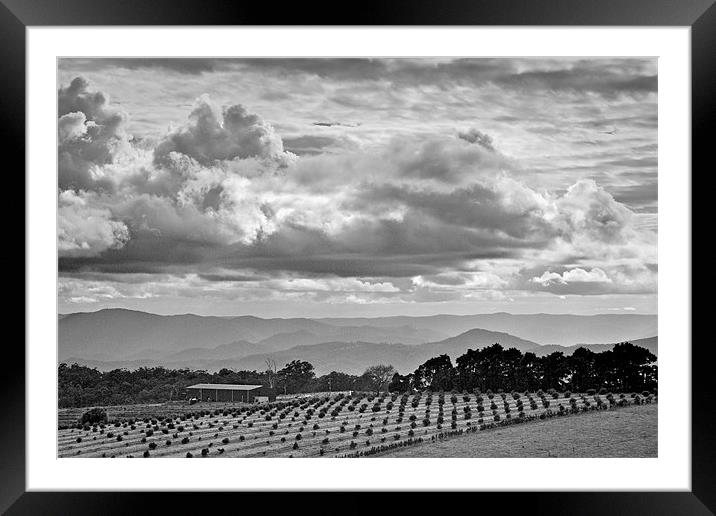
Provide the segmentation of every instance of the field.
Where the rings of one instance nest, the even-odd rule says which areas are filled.
[[[247,405],[236,403],[208,402],[198,403],[190,406],[185,402],[168,402],[166,403],[121,405],[104,407],[107,413],[108,421],[125,421],[149,418],[163,419],[168,418],[176,418],[191,412],[195,412],[203,410],[216,410],[233,409]],[[58,412],[58,428],[62,429],[75,426],[78,420],[89,408],[60,408]]]
[[[641,406],[631,406],[618,410],[603,412],[590,412],[563,419],[551,419],[535,422],[529,425],[516,425],[463,436],[455,439],[392,450],[376,455],[376,457],[436,457],[440,458],[463,457],[505,458],[588,457],[657,457],[657,404]]]
[[[170,404],[115,407],[108,411],[109,424],[79,425],[58,429],[58,457],[353,457],[410,452],[412,456],[449,456],[437,452],[445,445],[462,450],[456,456],[503,456],[499,455],[479,455],[477,439],[496,441],[507,435],[519,440],[519,431],[534,435],[524,450],[516,449],[513,456],[527,457],[543,451],[533,443],[539,439],[537,430],[548,426],[577,425],[587,417],[607,421],[630,421],[655,413],[656,396],[648,394],[538,393],[487,394],[425,393],[397,395],[360,393],[350,396],[344,394],[316,396],[256,405],[211,404],[189,405],[176,402]],[[600,435],[605,442],[635,430],[619,427],[619,432]],[[86,409],[73,409],[63,414],[65,422],[77,417]],[[554,453],[568,454],[569,450],[558,451],[556,443],[563,437],[555,436]],[[510,433],[518,429],[517,438]]]

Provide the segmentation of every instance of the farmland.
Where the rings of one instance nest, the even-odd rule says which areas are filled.
[[[185,402],[167,402],[161,403],[118,405],[106,407],[108,422],[125,421],[148,418],[176,418],[190,411],[195,412],[203,410],[215,410],[234,409],[242,405],[237,403],[205,402],[190,406]],[[87,408],[76,408],[58,408],[58,429],[68,428],[75,425]]]
[[[607,420],[618,412],[627,420],[632,412],[635,417],[651,409],[658,400],[650,393],[561,393],[555,392],[478,394],[425,392],[412,394],[373,394],[363,393],[314,396],[257,405],[238,405],[210,403],[191,405],[176,402],[169,404],[114,407],[107,410],[107,423],[78,425],[58,429],[58,457],[358,457],[410,451],[411,456],[430,456],[430,448],[436,448],[448,441],[465,443],[475,439],[500,439],[499,433],[546,424],[558,426],[587,417]],[[61,414],[60,427],[81,416],[82,410],[74,409]]]
[[[562,419],[555,418],[537,421],[528,425],[514,425],[429,444],[395,449],[380,454],[375,457],[428,457],[451,458],[456,457],[511,458],[619,457],[657,457],[657,404],[641,406],[632,406],[605,412],[589,412]]]

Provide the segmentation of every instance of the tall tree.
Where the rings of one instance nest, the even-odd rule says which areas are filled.
[[[563,352],[554,352],[546,356],[540,358],[542,373],[542,377],[541,388],[546,389],[561,389],[564,385],[569,376],[568,362],[564,356]]]
[[[280,370],[277,374],[281,379],[284,386],[284,393],[294,393],[303,392],[310,383],[315,377],[314,366],[307,361],[293,360]]]
[[[578,347],[568,359],[568,365],[570,372],[569,384],[571,389],[577,392],[584,392],[588,389],[601,387],[595,366],[596,353],[584,347]],[[607,379],[603,379],[605,383]]]
[[[332,372],[317,378],[315,383],[317,391],[345,391],[354,390],[356,381],[359,377],[344,373],[333,371]]]
[[[267,367],[266,371],[268,379],[268,385],[272,390],[275,386],[275,384],[277,373],[277,368],[276,361],[271,358],[267,358],[265,361]]]
[[[364,376],[368,378],[373,389],[378,393],[385,389],[396,372],[396,371],[392,365],[385,365],[381,364],[372,366],[366,369]]]
[[[401,375],[396,372],[393,376],[389,385],[388,386],[388,390],[391,392],[397,392],[402,393],[407,392],[411,389],[413,378],[413,374],[405,375]]]
[[[429,388],[434,391],[447,390],[453,390],[455,373],[450,357],[444,354],[428,360],[417,368],[413,375],[413,381],[415,389],[420,389]]]
[[[515,385],[512,386],[510,390],[527,391],[536,391],[539,387],[541,379],[540,372],[539,360],[535,353],[530,352],[526,352],[520,359],[519,363],[516,365],[517,369],[515,377]]]

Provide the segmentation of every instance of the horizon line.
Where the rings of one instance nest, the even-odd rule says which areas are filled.
[[[250,314],[222,315],[203,315],[191,312],[164,314],[128,308],[118,307],[106,307],[95,310],[57,313],[58,316],[66,316],[80,314],[86,314],[97,313],[103,311],[120,310],[164,317],[181,316],[212,317],[227,318],[250,317],[266,320],[273,319],[306,319],[310,320],[333,319],[379,319],[403,317],[408,318],[422,318],[443,316],[462,317],[466,317],[482,315],[499,315],[503,314],[507,315],[520,316],[542,315],[559,316],[566,315],[584,317],[591,317],[605,315],[631,315],[658,316],[658,313],[645,313],[623,312],[616,311],[608,313],[585,314],[567,313],[550,313],[544,312],[522,313],[513,313],[504,311],[492,312],[485,312],[466,314],[438,313],[427,315],[395,315],[373,316],[330,316],[310,317],[302,316],[266,317]]]

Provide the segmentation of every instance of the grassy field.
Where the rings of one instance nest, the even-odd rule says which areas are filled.
[[[379,454],[373,457],[419,457],[423,458],[474,457],[500,458],[555,457],[657,457],[657,404],[626,407],[615,411],[599,412],[589,412],[564,418],[543,420],[524,425],[517,425],[468,434],[440,442],[429,443],[393,450]]]

